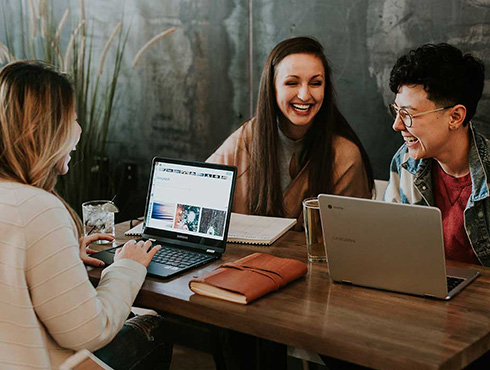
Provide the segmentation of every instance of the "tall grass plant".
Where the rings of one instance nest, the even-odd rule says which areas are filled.
[[[95,199],[110,199],[114,194],[115,185],[107,157],[107,140],[115,103],[116,93],[129,33],[129,29],[124,29],[122,21],[118,23],[106,40],[102,51],[96,50],[93,36],[94,26],[86,16],[85,1],[80,0],[80,16],[75,20],[69,8],[65,10],[60,20],[56,22],[54,17],[53,0],[18,0],[18,2],[2,2],[5,43],[0,42],[0,63],[4,64],[14,60],[27,59],[43,60],[54,65],[71,76],[75,87],[78,119],[83,131],[77,150],[72,153],[72,160],[68,174],[60,178],[57,185],[57,190],[75,210],[80,210],[82,202]],[[133,60],[134,67],[147,48],[176,29],[172,28],[156,36],[142,47]],[[73,25],[72,29],[66,29],[69,23]],[[69,32],[69,37],[62,37]]]

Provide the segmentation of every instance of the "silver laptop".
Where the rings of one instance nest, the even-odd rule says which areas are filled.
[[[148,267],[148,274],[160,277],[167,278],[220,258],[225,251],[229,226],[236,175],[236,167],[231,166],[155,157],[153,160],[147,197],[142,239],[151,240],[154,244],[161,244],[162,248],[153,258]],[[92,255],[108,264],[113,263],[115,252],[121,245]]]
[[[480,272],[470,269],[446,266],[445,259],[441,215],[440,210],[434,207],[400,204],[355,198],[320,194],[319,198],[322,226],[328,261],[329,272],[333,281],[448,300],[462,290],[478,276]]]

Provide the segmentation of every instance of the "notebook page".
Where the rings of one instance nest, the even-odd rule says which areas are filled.
[[[128,236],[141,236],[141,235],[143,231],[143,222],[141,222],[141,223],[135,226],[131,229],[125,232],[125,235]]]
[[[297,219],[249,215],[235,213],[231,213],[231,218],[230,229],[228,235],[228,240],[238,239],[254,241],[270,241],[274,240],[295,224]]]

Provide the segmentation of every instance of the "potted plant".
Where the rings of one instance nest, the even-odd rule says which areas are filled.
[[[54,65],[71,76],[75,87],[78,121],[84,131],[76,150],[73,152],[70,171],[58,181],[57,190],[72,207],[79,212],[81,203],[87,200],[113,198],[115,186],[107,155],[106,144],[114,106],[119,77],[123,66],[123,57],[129,32],[120,21],[107,39],[102,50],[95,50],[93,40],[93,27],[86,15],[84,0],[80,1],[80,19],[73,21],[74,27],[70,30],[65,29],[71,9],[66,9],[59,22],[54,21],[52,0],[19,0],[18,3],[11,3],[9,8],[3,3],[2,8],[6,39],[4,43],[0,42],[0,64],[21,59],[33,59],[42,60]],[[175,30],[173,27],[157,35],[143,46],[133,59],[133,67],[137,64],[141,56],[149,47]],[[70,36],[67,42],[62,37],[67,31]],[[112,53],[112,58],[106,58]]]

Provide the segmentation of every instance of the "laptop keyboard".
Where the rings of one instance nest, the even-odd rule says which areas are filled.
[[[190,251],[166,247],[162,246],[162,247],[155,255],[152,260],[152,262],[161,264],[165,267],[172,270],[177,270],[188,267],[193,265],[202,263],[205,261],[212,260],[213,257],[199,253]],[[107,252],[115,253],[116,249],[112,249]]]
[[[451,276],[447,276],[447,288],[448,292],[450,292],[460,284],[466,280],[467,279],[453,277]]]

